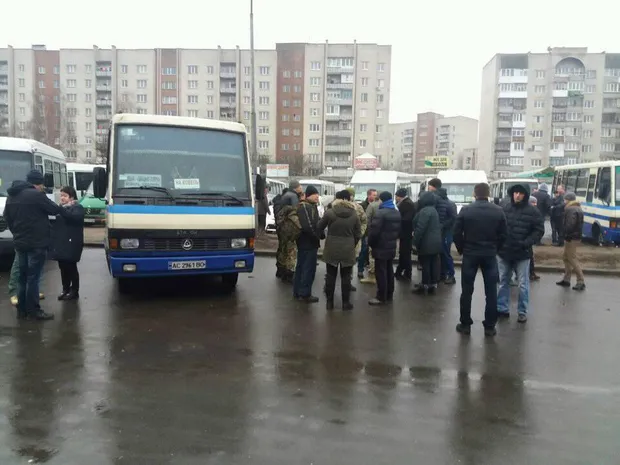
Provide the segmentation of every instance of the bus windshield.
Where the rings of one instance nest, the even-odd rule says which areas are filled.
[[[25,180],[28,173],[32,168],[32,154],[27,152],[23,152],[0,150],[0,196],[7,196],[7,190],[11,185],[14,180]]]
[[[535,189],[539,188],[538,187],[538,183],[530,182],[519,182],[515,181],[513,182],[506,182],[505,188],[506,192],[505,196],[506,195],[508,195],[508,191],[513,187],[516,185],[529,185],[530,191],[531,194]]]
[[[474,202],[474,188],[475,184],[442,184],[442,187],[446,189],[448,198],[453,202],[464,203]]]
[[[76,185],[74,186],[77,192],[85,191],[89,189],[89,187],[93,180],[94,176],[93,172],[75,172],[75,181]]]
[[[209,129],[146,125],[117,125],[115,134],[114,165],[114,192],[118,193],[127,188],[136,187],[162,187],[178,193],[222,193],[249,200],[251,190],[249,182],[246,152],[245,134]],[[153,190],[133,191],[132,195],[153,196]]]
[[[353,188],[355,189],[355,201],[359,202],[363,202],[367,197],[367,191],[371,189],[375,189],[379,195],[382,192],[387,191],[394,194],[395,186],[394,184],[353,184]]]

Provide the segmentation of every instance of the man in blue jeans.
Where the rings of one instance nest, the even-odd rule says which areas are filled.
[[[51,237],[51,230],[49,217],[64,213],[64,209],[48,199],[44,191],[44,177],[38,170],[34,170],[27,174],[27,181],[14,181],[11,187],[7,190],[8,196],[4,212],[4,216],[12,233],[19,266],[19,278],[17,312],[19,319],[48,320],[53,319],[53,315],[43,311],[39,304],[39,283]]]
[[[529,304],[530,266],[530,249],[541,240],[544,234],[544,220],[538,208],[529,204],[530,190],[528,183],[513,185],[509,190],[510,203],[506,204],[503,209],[507,221],[508,233],[506,240],[498,253],[498,261],[500,285],[498,293],[498,311],[500,317],[509,317],[510,297],[510,285],[512,274],[516,272],[519,289],[518,308],[518,322],[523,323],[527,322],[527,316]]]
[[[498,275],[497,252],[503,245],[507,235],[506,218],[501,208],[488,200],[490,196],[490,186],[485,183],[479,183],[474,188],[475,201],[471,204],[462,208],[456,220],[454,230],[454,242],[459,253],[463,256],[461,270],[461,279],[462,291],[460,299],[460,322],[456,327],[457,332],[466,335],[470,334],[473,323],[471,316],[471,307],[474,284],[478,269],[481,269],[484,283],[486,302],[485,308],[484,331],[486,336],[493,336],[497,333],[495,327],[498,319],[497,306],[497,289]]]
[[[13,306],[17,306],[18,302],[19,276],[19,257],[16,252],[11,269],[8,285],[8,291],[10,298],[11,303]],[[44,294],[40,291],[39,296],[40,300],[44,300]],[[41,286],[42,274],[39,283],[39,289]]]
[[[308,303],[315,303],[319,301],[318,297],[312,295],[312,288],[316,273],[318,253],[322,236],[318,229],[319,216],[318,212],[319,192],[314,186],[309,185],[306,189],[304,198],[297,207],[297,213],[301,229],[300,234],[297,240],[297,261],[293,284],[293,294],[295,299]]]

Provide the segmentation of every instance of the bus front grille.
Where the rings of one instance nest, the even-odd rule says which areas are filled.
[[[154,251],[213,251],[226,250],[231,248],[230,238],[194,238],[190,239],[184,238],[150,238],[142,241],[142,245],[141,249],[145,250]]]

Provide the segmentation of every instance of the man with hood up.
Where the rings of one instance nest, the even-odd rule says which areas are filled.
[[[428,186],[428,191],[434,193],[437,197],[437,199],[435,207],[438,213],[441,226],[441,231],[443,247],[441,255],[440,272],[440,278],[447,284],[456,284],[455,276],[454,263],[451,254],[451,248],[453,240],[453,236],[452,231],[456,220],[457,212],[456,204],[448,199],[447,193],[446,189],[442,187],[442,181],[438,178],[434,178],[429,181]]]
[[[443,249],[442,229],[436,205],[438,201],[438,196],[431,192],[425,192],[420,195],[418,202],[418,212],[413,221],[413,241],[418,253],[418,259],[422,266],[422,281],[420,285],[414,286],[414,293],[427,295],[435,293],[440,277],[440,255]]]
[[[537,207],[543,218],[543,225],[545,220],[551,213],[551,209],[553,202],[553,200],[549,194],[549,186],[545,183],[540,183],[538,190],[531,194],[531,195],[536,198],[537,203]],[[537,245],[541,244],[542,236],[541,239]]]
[[[510,283],[513,272],[516,272],[519,286],[518,311],[518,322],[526,323],[529,303],[529,288],[530,280],[529,272],[531,247],[539,242],[544,234],[544,220],[537,207],[529,205],[530,189],[528,183],[513,185],[508,192],[512,201],[503,208],[507,223],[507,237],[498,253],[498,261],[500,285],[498,293],[498,312],[500,317],[508,317],[510,306]]]
[[[51,242],[51,228],[48,216],[65,215],[64,209],[48,199],[44,191],[44,178],[42,173],[36,169],[28,173],[26,181],[14,181],[11,187],[7,190],[8,196],[5,208],[4,215],[10,230],[13,235],[14,243],[19,265],[19,278],[17,312],[20,319],[48,320],[53,319],[54,315],[44,312],[40,307],[39,283],[47,252]]]

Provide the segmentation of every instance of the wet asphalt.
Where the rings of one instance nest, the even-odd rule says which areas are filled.
[[[555,287],[556,276],[546,275],[532,286],[530,321],[520,326],[515,319],[500,323],[496,339],[485,339],[478,323],[468,339],[456,334],[459,288],[443,286],[438,296],[426,298],[410,295],[409,286],[398,283],[394,305],[376,309],[365,305],[373,290],[359,284],[353,312],[326,314],[323,302],[312,306],[291,301],[291,288],[274,280],[274,261],[259,257],[255,274],[241,277],[237,293],[227,296],[202,280],[145,283],[129,296],[120,296],[106,270],[102,250],[86,250],[81,264],[82,296],[78,304],[55,301],[60,279],[54,263],[50,263],[44,279],[45,309],[56,314],[56,321],[18,323],[6,298],[0,302],[0,465],[43,463],[58,465],[107,464],[157,465],[252,464],[439,464],[492,465],[499,464],[618,465],[620,453],[620,371],[618,367],[620,314],[616,278],[589,278],[585,294]],[[483,296],[478,288],[474,300],[475,320],[482,319]],[[319,294],[324,272],[321,266],[314,284]],[[2,273],[0,292],[5,293],[7,274]]]

